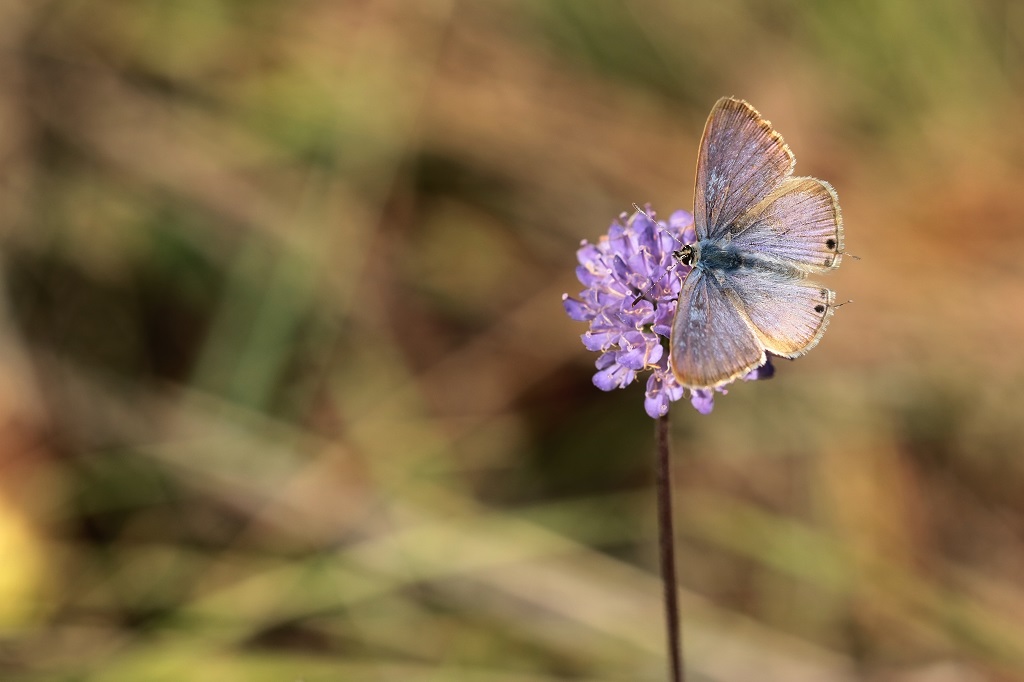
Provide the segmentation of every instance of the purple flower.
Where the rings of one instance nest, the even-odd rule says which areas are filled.
[[[585,288],[576,300],[563,293],[563,304],[568,315],[575,320],[589,323],[590,329],[581,336],[586,349],[601,353],[596,362],[597,371],[593,379],[595,386],[606,391],[625,387],[635,380],[639,372],[650,370],[645,395],[645,410],[653,419],[665,415],[671,403],[689,394],[691,404],[702,414],[711,413],[715,393],[711,390],[688,390],[678,384],[669,366],[668,340],[682,281],[691,268],[674,259],[673,252],[696,240],[692,215],[682,210],[674,212],[668,220],[655,223],[648,215],[654,215],[649,209],[647,213],[622,214],[595,245],[583,240],[578,253],[577,277]],[[751,372],[742,379],[751,380],[770,377],[774,370],[770,361]]]

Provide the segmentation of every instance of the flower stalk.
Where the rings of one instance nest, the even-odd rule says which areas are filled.
[[[656,490],[660,565],[664,594],[664,600],[668,646],[670,678],[671,682],[684,682],[685,678],[682,649],[682,636],[678,600],[678,590],[675,560],[675,537],[674,533],[669,438],[669,421],[666,415],[656,419]]]

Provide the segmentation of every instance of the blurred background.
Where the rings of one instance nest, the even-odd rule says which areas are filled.
[[[797,172],[827,179],[839,190],[851,255],[827,281],[845,301],[820,346],[797,363],[780,362],[773,381],[736,385],[705,418],[681,402],[672,414],[685,653],[693,681],[1024,681],[1024,4],[1007,0],[772,2],[326,0],[3,0],[0,15],[0,680],[99,682],[150,680],[657,681],[667,678],[653,505],[653,422],[643,413],[641,385],[605,395],[591,385],[594,359],[561,307],[561,293],[577,294],[575,250],[637,201],[665,215],[691,205],[697,144],[710,106],[723,94],[746,98],[774,123],[797,155]]]

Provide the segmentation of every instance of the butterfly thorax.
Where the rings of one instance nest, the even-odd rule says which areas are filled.
[[[698,243],[696,262],[705,268],[720,270],[735,270],[747,264],[748,258],[738,249],[733,246],[725,244],[717,240],[705,239]]]

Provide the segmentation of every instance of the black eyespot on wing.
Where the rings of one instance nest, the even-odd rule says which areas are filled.
[[[817,305],[816,305],[814,309],[816,313],[823,313],[825,310],[825,306],[819,304]]]
[[[825,243],[828,249],[835,249],[837,244],[836,240],[833,238],[828,238]]]

